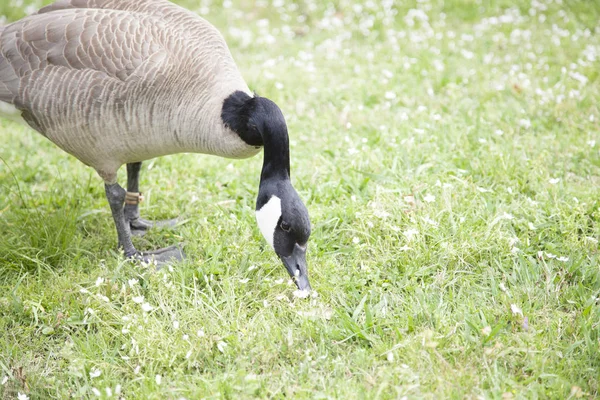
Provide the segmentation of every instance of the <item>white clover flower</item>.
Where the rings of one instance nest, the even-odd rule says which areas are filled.
[[[414,237],[419,234],[419,231],[417,229],[411,228],[412,229],[405,230],[403,233],[407,240],[409,241],[413,240]]]
[[[102,372],[98,369],[96,368],[92,370],[91,370],[89,374],[92,379],[96,378],[100,376]]]
[[[132,299],[135,303],[140,304],[144,302],[144,297],[142,294],[141,296],[137,296],[132,298]]]
[[[520,308],[515,304],[511,304],[511,306],[510,307],[513,314],[514,315],[519,315],[523,316],[523,312],[522,312],[521,308]]]
[[[296,290],[293,292],[293,296],[297,298],[305,298],[309,297],[310,293],[310,291],[308,290]]]
[[[424,198],[423,200],[428,203],[431,203],[435,201],[436,199],[436,197],[430,194],[427,194]]]
[[[222,353],[224,353],[227,346],[227,343],[223,342],[224,341],[219,341],[217,344],[217,346],[218,350]]]

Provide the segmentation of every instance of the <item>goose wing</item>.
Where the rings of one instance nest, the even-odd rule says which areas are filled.
[[[185,50],[184,58],[190,58],[189,52],[195,52],[204,63],[207,59],[219,66],[219,70],[232,77],[239,75],[236,65],[223,37],[219,31],[206,20],[194,13],[167,0],[59,0],[39,10],[39,14],[47,13],[59,10],[74,9],[89,9],[118,10],[138,13],[154,17],[165,23],[173,34],[176,33],[187,38],[184,46],[179,46]]]
[[[94,104],[119,105],[118,96],[125,96],[127,89],[140,82],[158,85],[168,69],[164,64],[169,62],[169,52],[164,40],[165,30],[160,21],[150,16],[141,16],[126,12],[110,10],[62,10],[30,16],[5,27],[0,36],[0,101],[13,104],[22,111],[25,118],[36,130],[43,132],[53,124],[77,124],[87,123]]]

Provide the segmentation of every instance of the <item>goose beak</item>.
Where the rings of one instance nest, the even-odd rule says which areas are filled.
[[[287,257],[282,256],[281,259],[290,275],[294,280],[299,290],[312,290],[308,279],[306,257],[306,246],[302,246],[295,244],[292,254]]]

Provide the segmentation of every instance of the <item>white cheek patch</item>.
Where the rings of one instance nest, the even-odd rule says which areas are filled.
[[[274,235],[277,224],[281,216],[281,200],[276,196],[272,196],[266,204],[261,209],[256,211],[256,217],[259,228],[262,234],[270,245],[273,247]]]

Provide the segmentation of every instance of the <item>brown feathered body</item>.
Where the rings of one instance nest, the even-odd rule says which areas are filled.
[[[236,91],[250,92],[235,64],[222,35],[207,21],[188,11],[165,0],[61,0],[28,17],[0,28],[0,112],[12,106],[27,123],[61,148],[97,170],[107,183],[115,183],[117,170],[122,164],[180,152],[198,152],[233,158],[244,158],[256,154],[260,149],[248,145],[221,121],[223,100]]]

